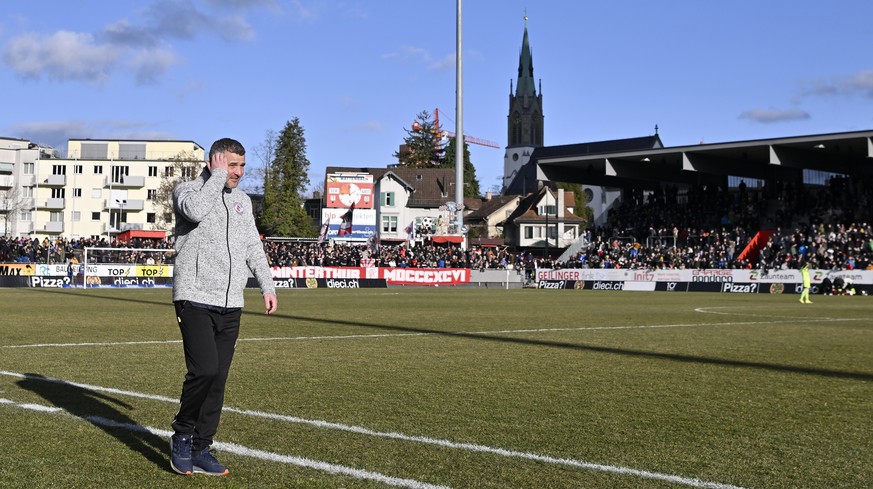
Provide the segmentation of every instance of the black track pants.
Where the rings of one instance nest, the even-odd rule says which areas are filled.
[[[176,434],[193,434],[193,450],[198,451],[210,446],[218,426],[224,399],[225,386],[239,332],[241,309],[236,309],[223,313],[193,305],[187,301],[178,301],[174,303],[182,337],[187,373],[183,384],[179,410],[171,424]]]

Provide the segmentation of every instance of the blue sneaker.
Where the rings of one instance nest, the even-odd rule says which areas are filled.
[[[221,476],[229,474],[229,470],[224,465],[220,464],[214,456],[210,452],[208,447],[197,453],[192,455],[193,471],[196,473]]]
[[[173,434],[170,441],[171,451],[170,463],[173,470],[179,474],[188,475],[192,474],[194,470],[192,460],[192,449],[193,439],[192,435],[187,435]]]

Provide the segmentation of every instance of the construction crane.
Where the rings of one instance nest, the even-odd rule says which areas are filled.
[[[455,137],[455,132],[445,131],[441,130],[439,115],[439,109],[435,107],[434,112],[435,123],[434,121],[434,131],[441,142],[451,138]],[[499,148],[500,146],[496,142],[466,135],[464,135],[464,142],[468,144],[474,144],[494,148]],[[413,124],[413,130],[417,132],[420,128],[417,122]]]

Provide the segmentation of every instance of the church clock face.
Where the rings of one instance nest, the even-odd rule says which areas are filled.
[[[339,197],[340,201],[346,206],[350,206],[354,203],[357,204],[360,200],[361,194],[361,190],[357,185],[352,183],[353,184],[342,185]]]

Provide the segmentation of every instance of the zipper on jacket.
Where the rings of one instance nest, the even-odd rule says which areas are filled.
[[[230,213],[225,197],[226,192],[222,189],[222,200],[226,213],[226,225],[225,229],[226,237],[226,243],[228,258],[228,262],[229,266],[228,271],[228,280],[225,298],[225,310],[228,306],[233,268],[232,257],[230,243]]]

